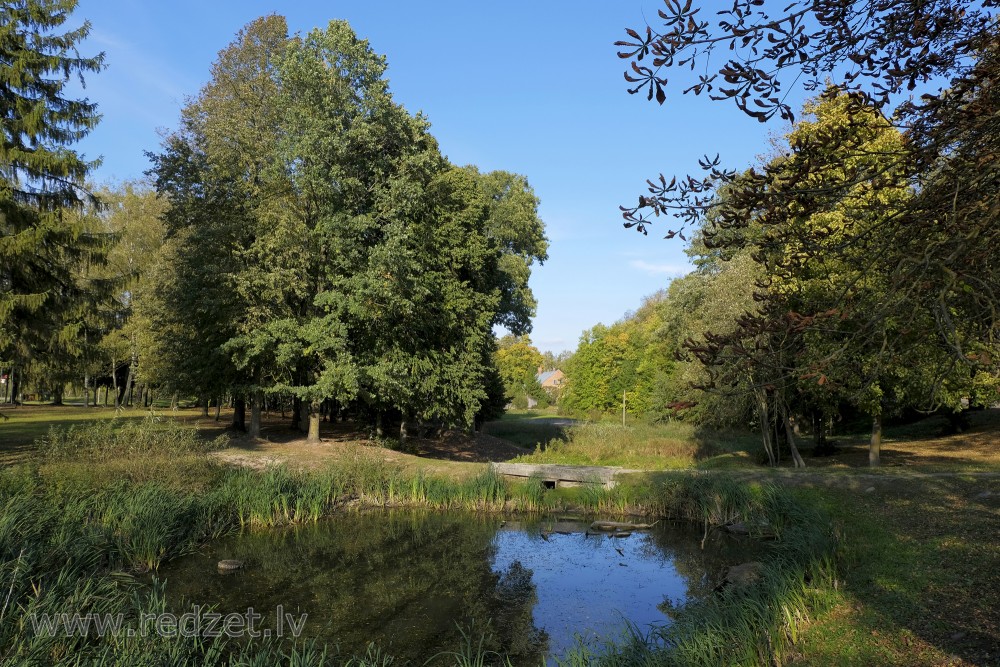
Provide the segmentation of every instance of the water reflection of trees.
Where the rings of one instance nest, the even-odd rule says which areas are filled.
[[[212,544],[204,553],[164,569],[173,599],[183,595],[192,603],[218,603],[221,611],[245,611],[249,605],[267,616],[279,603],[289,613],[309,613],[305,633],[349,653],[363,652],[370,641],[379,644],[386,652],[419,665],[436,652],[456,650],[462,640],[459,628],[471,628],[474,644],[485,633],[484,648],[509,655],[514,664],[537,664],[550,643],[534,617],[537,595],[533,573],[518,560],[508,561],[502,570],[494,571],[499,519],[472,515],[394,511],[343,515],[323,524],[246,535]],[[571,532],[584,548],[583,555],[606,551],[616,565],[620,548],[651,560],[669,561],[681,579],[682,593],[659,608],[669,615],[684,600],[710,595],[724,566],[761,559],[760,544],[713,533],[702,551],[700,531],[682,524],[661,524],[649,532],[635,532],[626,541],[603,536],[585,537],[589,521],[569,522],[541,519],[508,523],[507,529],[520,528],[539,549],[550,549],[561,532]],[[233,557],[245,561],[248,567],[236,576],[219,576],[214,561]],[[677,596],[677,588],[670,594],[664,581],[663,596]]]
[[[219,603],[221,611],[244,611],[249,606],[268,614],[279,604],[292,613],[308,612],[307,635],[339,646],[344,653],[363,652],[367,644],[374,641],[399,659],[420,661],[438,652],[455,650],[462,640],[459,627],[472,628],[476,642],[485,631],[485,648],[509,655],[514,663],[537,664],[547,638],[535,625],[532,613],[537,597],[531,571],[517,562],[499,574],[490,568],[498,519],[465,515],[398,512],[345,515],[318,525],[246,535],[212,545],[204,556],[181,563],[166,572],[169,590],[193,603]],[[214,570],[214,558],[236,558],[246,562],[247,568],[237,576],[221,577]]]
[[[675,609],[686,601],[703,598],[711,594],[719,583],[726,567],[762,558],[768,548],[768,544],[746,538],[736,537],[717,530],[710,532],[702,549],[703,533],[698,528],[685,523],[663,524],[648,534],[648,548],[663,558],[671,561],[675,570],[683,579],[686,589],[683,599],[668,600],[659,608],[669,615]]]
[[[495,638],[500,644],[492,650],[504,653],[511,657],[527,658],[544,653],[548,639],[546,633],[534,625],[533,609],[537,601],[537,590],[532,578],[533,572],[515,560],[507,569],[499,573],[490,601],[495,605],[495,613],[490,618],[494,619]]]

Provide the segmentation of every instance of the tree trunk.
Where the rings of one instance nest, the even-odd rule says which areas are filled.
[[[308,416],[308,430],[307,443],[320,443],[320,420],[321,416],[320,412],[321,404],[319,401],[314,401],[308,404],[309,409]]]
[[[261,430],[262,394],[259,390],[252,393],[251,408],[251,416],[248,434],[251,438],[259,438]]]
[[[947,434],[960,434],[966,431],[970,426],[969,421],[966,415],[966,410],[962,410],[957,412],[951,411],[946,411],[945,416],[949,423]]]
[[[246,409],[246,403],[244,398],[240,397],[233,400],[234,411],[233,420],[231,427],[235,430],[242,432],[246,431],[245,415]]]
[[[880,464],[880,452],[882,437],[882,418],[881,414],[873,415],[872,422],[872,429],[870,442],[869,459],[869,465],[872,467],[878,467]]]
[[[59,406],[63,405],[63,388],[61,385],[57,385],[57,387],[53,391],[53,405]]]
[[[407,422],[405,414],[400,424],[399,437],[401,443],[405,443],[407,440],[409,435]]]
[[[299,432],[308,433],[310,426],[310,403],[300,400],[299,404],[297,428]]]
[[[122,395],[118,403],[128,405],[131,403],[131,390],[134,377],[134,373],[136,365],[136,359],[134,353],[130,361],[126,382],[121,391]],[[126,395],[128,396],[126,401]]]
[[[21,381],[20,374],[16,374],[13,368],[11,372],[10,403],[17,405],[19,401],[20,383]]]
[[[21,384],[22,380],[20,374],[15,375],[13,371],[12,372],[10,402],[15,405],[20,405]]]
[[[215,406],[215,420],[216,422],[220,421],[221,417],[221,406],[222,402],[221,398],[216,398],[215,401],[216,405]]]
[[[794,431],[791,419],[787,412],[787,408],[783,408],[783,412],[782,416],[786,433],[787,440],[795,468],[804,468],[806,465],[799,452],[796,445]]]
[[[377,410],[375,420],[375,429],[376,437],[380,438],[384,436],[384,420],[383,413]]]
[[[201,407],[201,417],[206,419],[209,415],[209,405],[210,399],[204,396],[199,399],[199,403]]]
[[[771,436],[770,419],[765,392],[761,389],[755,389],[754,392],[763,445],[768,459],[769,466],[774,467],[777,462],[775,456],[773,442]]]
[[[179,406],[178,405],[178,392],[175,391],[172,395],[170,409],[173,411],[177,411]]]
[[[90,405],[89,380],[89,375],[85,373],[84,382],[84,407],[89,409]]]
[[[121,396],[118,385],[117,380],[117,369],[116,365],[112,362],[112,385],[115,391],[116,397],[114,406],[116,410],[120,407],[120,400]],[[106,404],[107,402],[107,392],[106,394]]]

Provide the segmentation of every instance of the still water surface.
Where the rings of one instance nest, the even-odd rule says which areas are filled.
[[[185,604],[215,605],[220,613],[245,612],[249,606],[264,615],[263,628],[275,628],[274,611],[280,605],[285,613],[308,614],[303,635],[337,647],[343,654],[364,653],[370,642],[402,661],[418,664],[440,652],[456,650],[461,640],[460,627],[477,637],[486,634],[486,647],[509,655],[513,664],[538,664],[542,655],[560,655],[580,640],[594,644],[622,633],[626,619],[641,629],[670,623],[666,610],[710,592],[722,567],[748,560],[746,543],[717,536],[700,549],[701,533],[688,527],[661,522],[652,529],[618,537],[587,533],[590,520],[548,517],[504,521],[496,517],[462,513],[395,511],[346,513],[315,525],[246,533],[216,541],[198,553],[166,565],[158,575],[167,580],[167,593],[178,608]],[[219,574],[215,563],[223,558],[244,560],[246,568],[234,574]]]

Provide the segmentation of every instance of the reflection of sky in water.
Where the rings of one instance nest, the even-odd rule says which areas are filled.
[[[491,647],[511,653],[513,665],[538,665],[535,629],[548,633],[548,655],[561,655],[573,647],[578,634],[595,647],[603,640],[617,640],[628,621],[645,633],[651,624],[664,625],[670,621],[657,607],[667,598],[676,607],[711,590],[711,574],[727,564],[751,560],[747,543],[720,535],[710,536],[705,551],[700,548],[701,531],[664,521],[648,532],[637,531],[622,539],[600,534],[584,537],[591,521],[537,517],[503,520],[498,517],[452,513],[390,511],[340,514],[318,524],[249,532],[213,541],[194,554],[166,563],[157,576],[168,581],[167,590],[172,605],[215,604],[221,613],[244,612],[250,605],[271,615],[278,603],[288,612],[309,614],[304,634],[349,653],[363,653],[370,642],[377,643],[402,664],[423,665],[428,657],[460,647],[460,628],[472,628],[474,642],[484,622],[492,623]],[[219,575],[215,563],[225,557],[245,561],[246,567],[233,575]],[[540,535],[543,530],[566,530],[572,534],[546,533],[547,540]],[[517,562],[532,573],[528,580],[523,569],[510,567]]]
[[[652,544],[647,534],[637,532],[628,537],[616,538],[600,535],[585,537],[583,533],[564,535],[553,533],[545,541],[538,533],[504,528],[495,537],[496,551],[493,563],[494,572],[506,570],[516,560],[533,572],[532,581],[536,586],[538,601],[534,609],[534,624],[549,634],[549,655],[560,655],[573,646],[576,634],[591,642],[596,638],[613,639],[625,628],[623,616],[645,633],[651,624],[664,625],[670,621],[657,607],[667,597],[678,605],[686,599],[687,585],[675,569],[671,560]]]

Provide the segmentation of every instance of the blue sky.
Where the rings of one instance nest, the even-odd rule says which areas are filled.
[[[624,37],[624,27],[637,27],[661,5],[650,0],[582,0],[574,2],[511,0],[500,4],[466,0],[407,2],[366,0],[263,2],[81,0],[71,22],[92,21],[92,34],[81,52],[105,51],[108,68],[88,78],[86,95],[100,105],[104,121],[80,146],[89,157],[103,156],[98,181],[140,178],[149,165],[142,152],[159,147],[159,132],[174,127],[186,96],[194,95],[208,78],[210,65],[242,26],[258,16],[275,12],[285,15],[293,32],[324,26],[330,19],[344,19],[388,61],[388,76],[395,99],[412,112],[424,112],[443,151],[456,164],[475,164],[482,170],[502,169],[525,174],[541,201],[540,210],[550,241],[550,260],[534,270],[531,284],[539,303],[532,339],[541,350],[574,349],[581,332],[599,322],[611,324],[688,268],[681,241],[663,241],[655,228],[648,238],[622,228],[618,205],[635,201],[648,177],[693,171],[701,154],[720,152],[728,166],[745,166],[766,149],[768,133],[782,129],[743,116],[729,105],[679,94],[679,84],[663,108],[627,93],[622,73],[628,62],[617,59],[613,42]]]

